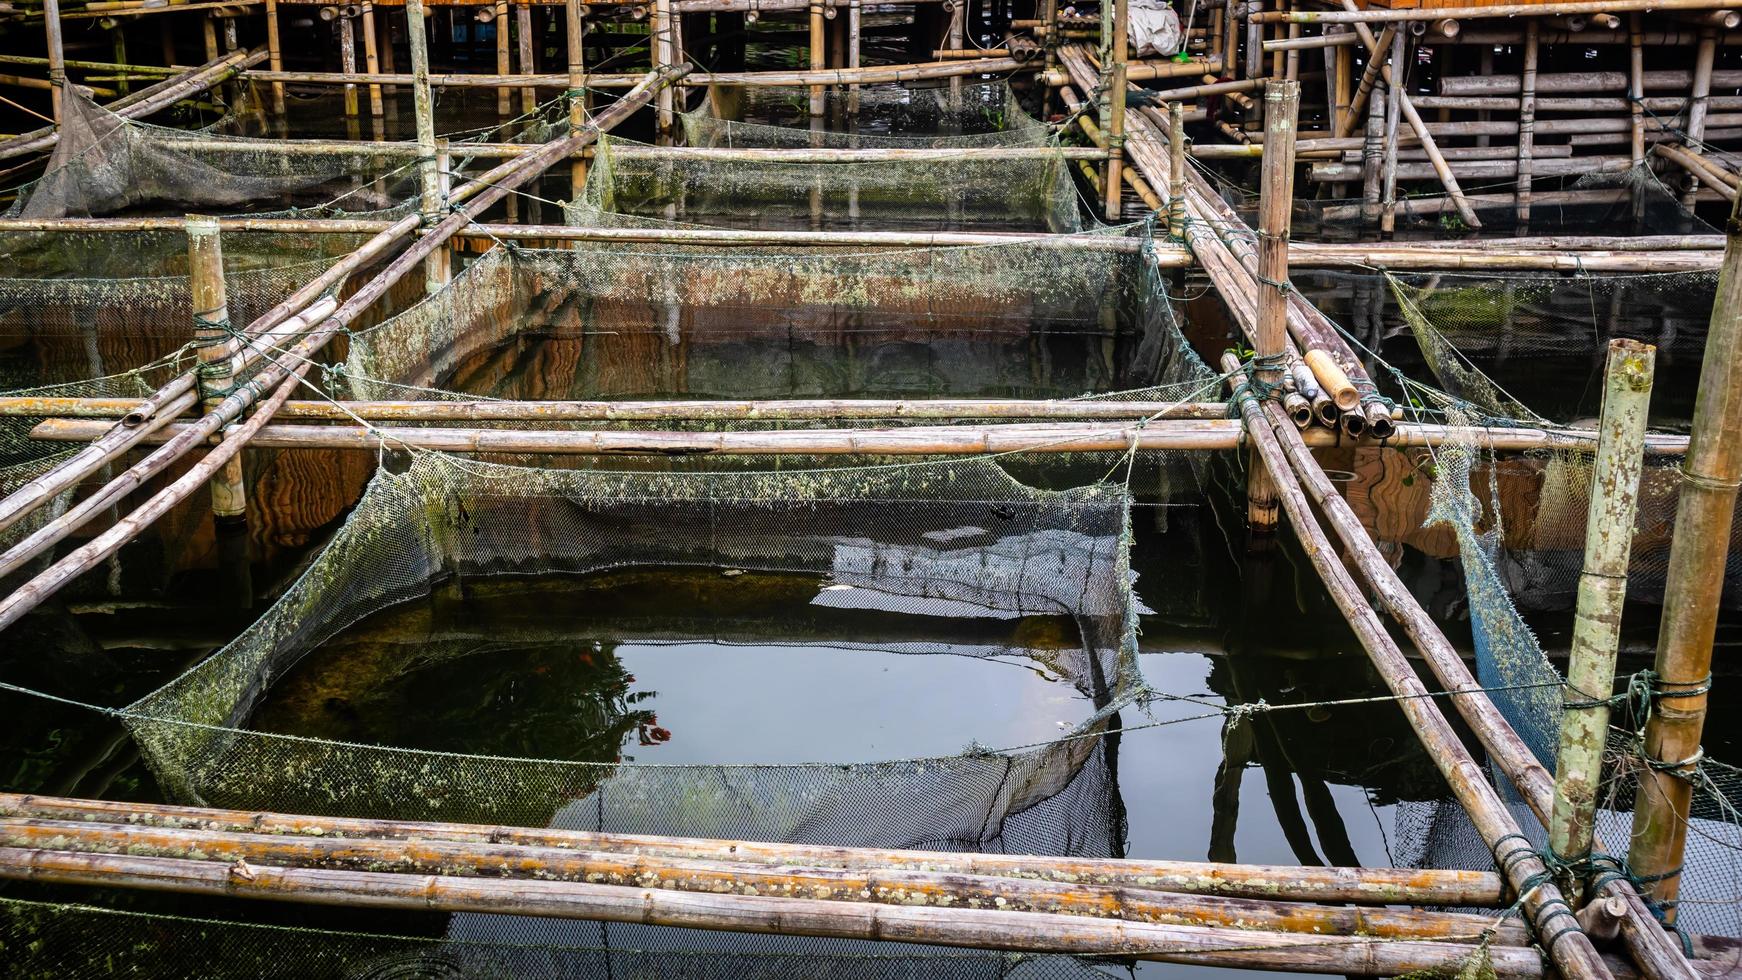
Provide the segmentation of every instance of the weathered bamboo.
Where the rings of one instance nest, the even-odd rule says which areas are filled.
[[[1735,0],[1602,0],[1598,2],[1567,0],[1567,2],[1498,4],[1485,6],[1413,8],[1377,8],[1337,11],[1302,10],[1272,11],[1252,14],[1252,19],[1261,23],[1357,23],[1364,24],[1409,21],[1433,21],[1442,19],[1475,20],[1523,16],[1536,17],[1585,14],[1596,12],[1616,14],[1636,11],[1717,10],[1732,4]]]
[[[1518,136],[1515,161],[1517,206],[1515,212],[1515,221],[1521,233],[1527,230],[1530,221],[1532,168],[1534,152],[1534,127],[1536,112],[1536,84],[1539,48],[1537,19],[1526,20],[1522,68]]]
[[[105,107],[126,119],[149,115],[194,93],[203,91],[225,80],[232,72],[258,63],[267,57],[266,51],[262,49],[252,52],[234,52],[150,86],[145,86]],[[53,127],[45,127],[0,141],[0,160],[50,148],[59,140],[58,131]]]
[[[1210,58],[1196,58],[1183,62],[1169,60],[1158,62],[1141,62],[1127,67],[1126,79],[1131,82],[1206,75],[1215,75],[1221,71],[1222,61],[1218,56]]]
[[[1682,472],[1656,660],[1656,696],[1644,738],[1645,765],[1640,772],[1629,856],[1629,864],[1655,902],[1673,903],[1678,895],[1694,783],[1689,778],[1697,767],[1711,679],[1712,654],[1733,512],[1742,471],[1742,223],[1742,202],[1732,205],[1726,254],[1708,331],[1688,452]],[[1673,918],[1673,904],[1665,912]]]
[[[1726,200],[1735,201],[1738,193],[1738,185],[1735,175],[1722,170],[1716,164],[1673,144],[1667,143],[1657,143],[1652,146],[1652,153],[1674,162],[1695,179],[1723,195]]]
[[[428,35],[422,4],[420,0],[405,5],[414,109],[414,119],[420,179],[420,217],[426,228],[440,221],[445,211],[441,190],[442,179],[437,156],[432,95],[429,70]],[[449,252],[444,247],[432,250],[424,268],[426,293],[433,294],[442,289],[451,276]]]
[[[824,6],[814,0],[808,7],[809,15],[809,65],[813,73],[819,72],[826,68]],[[814,82],[809,89],[809,113],[814,118],[824,115],[826,85]]]
[[[278,419],[337,421],[601,421],[881,419],[911,418],[962,419],[984,418],[1131,419],[1225,419],[1226,403],[1135,401],[1088,399],[1056,400],[946,399],[849,399],[621,401],[288,401],[278,414]],[[138,411],[140,399],[0,396],[0,416],[115,418]]]
[[[880,84],[987,74],[999,75],[1040,70],[1033,64],[1013,58],[984,58],[970,61],[958,60],[928,63],[796,71],[759,71],[691,74],[678,84],[689,87],[705,87],[711,85],[805,87],[820,85]],[[565,88],[568,77],[564,74],[517,75],[478,74],[444,74],[428,76],[433,87],[447,88]],[[390,73],[346,75],[342,73],[256,70],[244,73],[245,79],[331,85],[371,83],[402,85],[414,83],[414,76]],[[589,75],[588,86],[595,89],[631,88],[641,76],[633,73],[601,73]]]
[[[1438,178],[1458,208],[1459,214],[1468,228],[1477,229],[1482,226],[1473,209],[1463,202],[1464,195],[1456,177],[1442,158],[1431,133],[1403,90],[1405,67],[1401,57],[1397,56],[1403,47],[1401,33],[1393,42],[1391,63],[1382,66],[1381,74],[1388,84],[1388,103],[1394,99],[1402,116],[1407,121],[1428,154]],[[1379,47],[1378,40],[1364,22],[1356,22],[1355,29],[1367,47],[1370,58],[1383,59],[1386,53]],[[1339,0],[1347,12],[1357,10],[1354,0]]]
[[[1685,135],[1688,153],[1697,155],[1702,151],[1708,116],[1708,101],[1712,87],[1717,44],[1716,30],[1706,26],[1701,31],[1690,94]],[[1698,184],[1697,180],[1691,180],[1681,199],[1682,207],[1691,209],[1695,202],[1694,192]]]
[[[519,4],[515,7],[515,19],[517,54],[520,65],[520,73],[528,76],[537,74],[537,69],[534,48],[534,38],[533,11],[531,5]],[[523,115],[531,116],[537,108],[537,95],[531,88],[521,89],[521,111]],[[376,67],[371,63],[370,71],[377,71]],[[365,7],[365,17],[369,7]]]
[[[1081,159],[1086,160],[1106,160],[1110,152],[1084,147],[964,147],[944,149],[915,148],[775,148],[629,146],[617,145],[612,148],[613,157],[624,160],[655,159],[690,161],[757,161],[802,164],[854,164],[885,161],[940,162],[955,160]]]
[[[232,341],[220,233],[217,222],[209,217],[189,216],[186,220],[190,292],[192,299],[194,338],[200,362],[197,379],[203,413],[214,411],[232,388],[235,376],[231,354]],[[245,520],[246,496],[241,451],[216,471],[210,482],[212,512],[220,523]]]
[[[1124,145],[1126,140],[1127,64],[1129,49],[1127,0],[1112,0],[1110,46],[1106,54],[1106,87],[1108,103],[1107,124],[1107,158],[1105,183],[1105,215],[1110,222],[1120,221],[1124,183],[1122,179]]]
[[[1127,425],[1048,423],[929,427],[823,429],[786,432],[727,432],[551,430],[527,431],[478,427],[418,428],[277,424],[264,428],[251,444],[263,448],[374,450],[399,446],[454,452],[512,452],[566,454],[822,454],[968,454],[991,451],[1076,452],[1136,449],[1211,451],[1233,450],[1242,445],[1241,427],[1224,419],[1205,419],[1189,413],[1182,418]],[[1594,450],[1596,430],[1453,426],[1399,422],[1384,444],[1404,448],[1480,442],[1486,448],[1504,452],[1561,449]],[[49,441],[87,441],[104,431],[104,422],[90,419],[49,419],[34,427],[32,437]],[[1673,455],[1686,449],[1686,437],[1654,434],[1647,442],[1648,452]],[[1329,429],[1313,429],[1303,435],[1313,447],[1336,446],[1347,440]],[[196,424],[176,423],[171,429],[148,437],[150,441],[170,441]],[[1004,417],[1024,417],[1019,409]]]
[[[1493,872],[1345,867],[1306,867],[852,848],[818,845],[682,838],[553,829],[314,816],[0,793],[0,813],[8,817],[129,824],[144,827],[180,827],[293,836],[479,842],[737,863],[767,868],[803,865],[850,870],[913,870],[1113,886],[1123,885],[1198,895],[1301,901],[1497,907],[1509,901],[1501,876]]]
[[[341,69],[346,74],[356,74],[356,44],[353,18],[344,11],[339,9],[336,16]],[[346,122],[347,138],[354,141],[360,139],[359,106],[359,97],[356,84],[346,84],[342,90],[343,111]]]
[[[1266,134],[1261,169],[1257,267],[1254,274],[1257,305],[1253,344],[1261,366],[1255,373],[1255,381],[1263,387],[1280,388],[1288,351],[1288,242],[1293,201],[1294,139],[1298,127],[1299,83],[1288,79],[1274,79],[1266,86],[1264,119]],[[1255,459],[1247,468],[1247,515],[1249,532],[1258,537],[1247,546],[1262,548],[1266,539],[1275,532],[1279,511],[1275,488],[1263,467]]]
[[[578,134],[585,124],[588,102],[586,94],[587,80],[585,69],[585,44],[584,25],[586,8],[581,0],[565,0],[565,45],[567,57],[567,88],[565,95],[568,109],[569,131],[571,136]],[[586,159],[576,156],[571,165],[571,200],[579,200],[583,191],[587,172]]]
[[[268,63],[271,71],[283,71],[283,62],[277,4],[277,0],[265,0],[265,11]],[[286,92],[284,83],[275,81],[270,84],[273,111],[276,119],[282,122],[286,113]]]
[[[770,895],[840,902],[1052,913],[1145,923],[1211,927],[1286,935],[1367,936],[1403,940],[1473,942],[1497,924],[1481,915],[1344,907],[1170,893],[1127,885],[1113,886],[906,869],[863,871],[802,865],[768,868],[740,862],[670,858],[629,853],[479,842],[378,840],[365,838],[316,838],[256,833],[14,818],[0,821],[0,847],[90,853],[114,849],[123,839],[128,854],[179,859],[427,875],[481,875],[519,880],[583,882],[697,893]],[[1525,946],[1530,940],[1520,924],[1501,923],[1493,939],[1498,946]]]
[[[540,152],[499,165],[470,184],[468,202],[425,233],[346,300],[333,314],[298,340],[288,353],[293,365],[287,368],[283,360],[273,360],[254,377],[261,390],[272,389],[271,395],[224,442],[212,448],[202,460],[109,529],[71,552],[0,601],[0,629],[4,629],[87,569],[101,562],[200,486],[269,421],[313,363],[307,357],[320,349],[333,335],[383,295],[387,289],[479,214],[574,148],[576,141],[590,140],[648,103],[656,89],[688,69],[680,67],[648,75],[644,83],[604,112],[582,134],[546,143]],[[176,459],[255,403],[255,389],[251,384],[229,395],[216,410],[171,441]]]
[[[1543,72],[1538,74],[1536,85],[1538,95],[1588,95],[1599,92],[1631,92],[1637,88],[1641,94],[1647,90],[1688,89],[1694,84],[1695,72],[1690,70],[1666,69],[1640,72],[1637,86],[1630,71],[1562,72]],[[1517,95],[1521,90],[1522,80],[1520,75],[1498,74],[1494,75],[1450,75],[1439,78],[1438,93],[1443,96],[1484,96]],[[1722,70],[1713,72],[1711,84],[1720,88],[1732,88],[1742,85],[1742,70]],[[1624,43],[1631,39],[1627,36],[1622,37]]]
[[[1406,37],[1400,32],[1393,35],[1393,45],[1387,57],[1398,68],[1395,73],[1382,67],[1382,73],[1388,82],[1386,92],[1383,155],[1380,173],[1381,191],[1379,232],[1386,237],[1394,233],[1397,195],[1399,131],[1402,105],[1407,98],[1401,90],[1401,66],[1405,63]],[[1373,58],[1377,61],[1381,56],[1374,53]]]
[[[1169,131],[1170,181],[1167,201],[1168,231],[1169,238],[1175,241],[1183,241],[1186,216],[1185,189],[1187,138],[1185,132],[1185,112],[1183,103],[1175,102],[1169,104]]]
[[[583,883],[250,866],[248,875],[234,874],[231,865],[220,862],[0,848],[0,874],[10,878],[72,884],[128,887],[366,907],[521,914],[747,932],[851,938],[1030,952],[1114,953],[1146,960],[1355,975],[1392,975],[1424,969],[1451,969],[1478,952],[1473,945],[1333,936],[1310,937],[1240,930],[1127,922],[1055,914],[850,903],[808,899],[686,892]],[[1544,975],[1535,951],[1495,946],[1487,952],[1497,975],[1532,980]],[[1599,960],[1591,973],[1574,975],[1609,976]]]
[[[1383,185],[1385,120],[1388,114],[1383,92],[1369,94],[1367,124],[1361,143],[1361,166],[1362,194],[1361,203],[1354,209],[1362,226],[1377,226],[1380,216]],[[1327,211],[1336,211],[1334,206]]]
[[[364,0],[360,7],[365,67],[370,74],[380,73],[379,48],[374,4],[368,0]],[[385,106],[382,86],[378,83],[371,83],[368,88],[369,102],[376,133],[381,134],[385,113]]]
[[[51,93],[52,115],[58,127],[63,117],[63,89],[67,81],[59,0],[43,0],[43,12],[48,58],[48,75]]]
[[[1533,929],[1563,976],[1609,978],[1608,970],[1553,884],[1536,884],[1547,869],[1529,847],[1507,842],[1524,839],[1514,817],[1439,709],[1327,539],[1302,488],[1302,468],[1323,475],[1306,450],[1300,434],[1285,417],[1276,423],[1256,399],[1244,393],[1237,396],[1241,413],[1262,462],[1276,482],[1291,525],[1327,589],[1394,695],[1427,751],[1523,899]],[[1284,451],[1286,445],[1296,445],[1307,461],[1304,465]],[[1230,353],[1222,359],[1223,370],[1239,370],[1238,361]]]
[[[1577,866],[1589,860],[1595,833],[1595,817],[1610,715],[1608,700],[1613,688],[1653,376],[1655,347],[1635,341],[1617,338],[1609,343],[1597,449],[1587,516],[1585,551],[1567,673],[1568,696],[1562,712],[1549,843],[1550,851],[1562,861]],[[1569,894],[1583,892],[1583,882],[1562,881]]]
[[[1353,131],[1357,120],[1361,117],[1380,75],[1385,60],[1370,53],[1348,111],[1337,118],[1333,127],[1333,135],[1340,138],[1349,136]],[[1381,49],[1389,51],[1397,34],[1397,26],[1387,25],[1376,40]],[[1350,33],[1349,37],[1356,41],[1360,40],[1359,35]]]
[[[1645,88],[1644,84],[1642,15],[1636,12],[1629,14],[1629,70],[1628,81],[1631,165],[1635,169],[1644,165],[1645,142],[1644,133],[1644,110]]]

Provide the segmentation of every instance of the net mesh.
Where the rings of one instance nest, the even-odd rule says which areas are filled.
[[[916,159],[882,159],[866,162],[794,162],[758,159],[697,159],[676,155],[618,137],[600,139],[581,197],[564,208],[569,224],[614,227],[728,226],[732,227],[833,229],[866,226],[882,229],[997,230],[1067,233],[1083,230],[1077,191],[1061,154],[1014,158],[950,155],[947,150]]]
[[[41,177],[21,190],[7,217],[36,218],[89,217],[167,208],[179,213],[198,208],[259,212],[291,209],[366,217],[405,209],[416,193],[417,172],[411,158],[376,155],[362,151],[318,152],[291,149],[277,141],[161,127],[118,116],[71,90],[67,91],[61,135]]]
[[[842,110],[848,101],[856,102],[858,128],[851,131],[813,129],[799,121],[809,115],[809,94],[803,89],[748,86],[716,91],[714,96],[737,103],[727,108],[712,98],[706,110],[681,114],[686,145],[698,147],[793,148],[922,148],[1044,146],[1054,141],[1054,131],[1028,113],[1005,82],[963,84],[957,96],[948,88],[909,88],[902,86],[870,86],[853,93],[830,91],[825,110]]]

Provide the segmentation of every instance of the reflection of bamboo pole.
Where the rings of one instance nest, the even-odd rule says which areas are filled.
[[[1654,347],[1635,340],[1610,340],[1599,428],[1600,438],[1593,471],[1585,535],[1585,552],[1567,673],[1568,697],[1562,715],[1549,846],[1556,859],[1581,867],[1590,857],[1610,714],[1607,699],[1613,690],[1620,627],[1626,588],[1653,375]]]
[[[1725,260],[1711,317],[1694,414],[1689,452],[1683,465],[1656,660],[1655,698],[1645,732],[1644,763],[1639,772],[1629,864],[1647,884],[1645,890],[1671,914],[1682,885],[1681,874],[1711,677],[1713,643],[1723,589],[1738,484],[1742,474],[1742,380],[1742,216],[1742,202],[1732,206]]]

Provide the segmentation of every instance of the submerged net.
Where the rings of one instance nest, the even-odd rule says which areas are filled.
[[[1180,334],[1164,284],[1142,254],[1109,248],[1143,243],[1111,232],[1094,239],[987,247],[916,249],[692,249],[681,246],[580,245],[560,250],[497,248],[456,276],[448,288],[374,328],[353,334],[344,372],[353,397],[631,398],[660,397],[1069,397],[1094,392],[1147,389],[1134,397],[1213,397],[1213,378]]]
[[[41,177],[23,189],[7,216],[27,218],[91,217],[159,208],[179,213],[202,208],[241,211],[300,209],[316,214],[382,213],[405,208],[416,193],[416,169],[410,157],[379,156],[361,150],[338,152],[290,151],[288,145],[277,141],[161,127],[117,116],[68,88],[60,137]]]
[[[1061,153],[1014,159],[956,155],[945,149],[915,160],[890,159],[867,162],[789,162],[749,159],[716,160],[687,158],[620,138],[601,138],[580,199],[566,206],[568,224],[615,227],[710,226],[826,229],[864,224],[881,229],[982,229],[1066,233],[1084,230],[1076,189]]]
[[[715,91],[716,97],[732,98],[737,104],[724,116],[719,105],[681,114],[686,144],[695,147],[788,148],[930,148],[1044,146],[1054,141],[1055,132],[1028,113],[1005,82],[962,84],[958,95],[948,87],[869,86],[855,93],[830,91],[827,111],[844,110],[849,100],[857,106],[853,131],[813,129],[802,122],[809,112],[809,90],[750,86]]]
[[[510,467],[425,454],[402,472],[381,469],[344,527],[294,587],[241,637],[187,674],[128,708],[123,716],[163,784],[180,798],[219,806],[845,845],[1088,854],[1117,854],[1123,833],[1100,736],[1109,713],[1137,690],[1125,491],[1105,484],[1061,493],[1021,487],[989,460],[787,473],[612,473]],[[1081,644],[1047,653],[1047,666],[1098,708],[1078,736],[1019,751],[972,750],[951,758],[815,765],[667,766],[551,759],[503,758],[334,742],[244,728],[276,681],[313,650],[368,613],[471,581],[664,565],[821,574],[922,619],[965,604],[991,616],[1065,616],[1078,626]],[[916,639],[894,648],[903,653],[962,652]],[[986,649],[976,655],[1032,655],[1024,649]]]

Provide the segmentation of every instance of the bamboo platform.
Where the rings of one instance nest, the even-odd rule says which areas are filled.
[[[415,199],[388,215],[0,217],[0,235],[187,233],[197,361],[144,398],[0,395],[0,418],[31,418],[31,440],[78,447],[0,500],[0,529],[29,528],[0,552],[0,631],[9,630],[205,490],[219,519],[247,520],[245,454],[276,450],[667,457],[1221,453],[1248,459],[1247,532],[1258,549],[1285,524],[1495,861],[1498,871],[1291,867],[882,850],[236,811],[0,794],[0,879],[353,907],[475,912],[1360,976],[1457,969],[1484,956],[1498,978],[1742,977],[1742,945],[1695,936],[1690,956],[1657,916],[1673,916],[1682,841],[1663,818],[1633,840],[1634,873],[1590,883],[1520,842],[1538,821],[1560,841],[1625,852],[1595,835],[1573,762],[1600,753],[1608,707],[1568,702],[1585,743],[1564,746],[1562,773],[1539,762],[1371,537],[1313,450],[1354,445],[1384,451],[1475,444],[1497,453],[1574,450],[1612,457],[1621,426],[1455,426],[1410,420],[1381,393],[1371,352],[1289,283],[1290,269],[1720,277],[1700,401],[1691,435],[1638,432],[1633,455],[1686,458],[1670,580],[1679,608],[1714,612],[1742,459],[1733,435],[1742,424],[1742,229],[1733,217],[1722,233],[1534,234],[1554,208],[1615,207],[1642,232],[1649,195],[1664,190],[1691,214],[1711,215],[1742,197],[1742,73],[1722,67],[1742,20],[1720,0],[1629,0],[1479,4],[1416,0],[1195,6],[1176,56],[1134,51],[1122,0],[1067,19],[1053,0],[981,11],[951,0],[866,6],[857,0],[445,0],[338,7],[310,0],[154,4],[46,1],[19,14],[44,35],[47,57],[11,55],[7,105],[52,123],[0,141],[13,173],[35,175],[60,142],[68,85],[100,97],[124,121],[221,103],[277,137],[265,145],[212,135],[187,139],[185,152],[271,154],[292,169],[335,157],[380,160],[415,176]],[[1225,389],[1185,400],[936,398],[383,401],[320,397],[311,374],[347,334],[405,307],[399,297],[443,293],[466,254],[500,246],[814,250],[833,255],[1014,246],[1142,263],[1157,275],[1206,283],[1252,356],[1222,355]],[[813,195],[813,228],[557,225],[538,220],[556,183],[577,200],[604,153],[600,136],[647,122],[654,145],[614,144],[615,159],[675,169],[738,164],[828,169],[1055,161],[1106,223],[1147,222],[1131,234],[825,227]],[[825,142],[877,87],[933,82],[949,92],[988,78],[1038,93],[1047,145],[839,146]],[[1705,611],[1667,617],[1657,671],[1678,702],[1651,719],[1651,812],[1687,823],[1688,791],[1671,776],[1696,761],[1712,652]],[[224,235],[355,236],[363,242],[248,322],[229,325]],[[680,115],[762,90],[791,90],[811,146],[681,146]],[[493,92],[497,137],[464,145],[437,138],[436,90]],[[293,139],[293,100],[336,94],[349,138]],[[125,43],[139,14],[164,25],[164,65],[130,65]],[[67,59],[63,20],[112,32],[114,60]],[[757,68],[743,48],[760,31],[793,48],[779,68]],[[1523,797],[1522,809],[1503,800],[1446,708]],[[172,24],[197,27],[204,60],[178,67]],[[1295,213],[1356,228],[1363,240],[1326,242]],[[873,37],[906,42],[911,62],[872,63]],[[544,112],[548,141],[517,142],[510,125]],[[1591,71],[1565,71],[1554,45],[1598,52]],[[1398,240],[1424,214],[1440,222],[1444,240]],[[1428,908],[1516,908],[1511,919]],[[331,36],[338,50],[313,56],[300,42]],[[1430,691],[1409,661],[1422,659],[1445,694]]]

